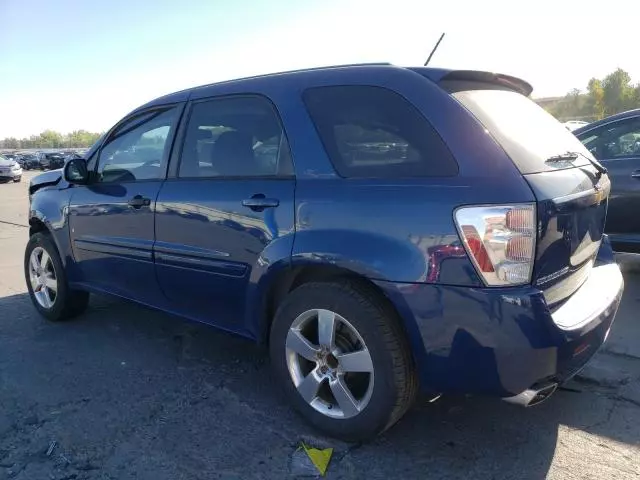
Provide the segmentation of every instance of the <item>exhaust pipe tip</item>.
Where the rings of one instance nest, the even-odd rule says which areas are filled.
[[[536,388],[528,389],[515,396],[504,398],[503,401],[525,407],[533,406],[543,402],[555,392],[558,386],[557,382],[552,384],[546,385],[540,388]]]

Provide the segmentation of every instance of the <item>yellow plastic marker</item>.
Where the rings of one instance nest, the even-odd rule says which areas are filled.
[[[322,476],[325,476],[327,469],[333,453],[333,448],[329,448],[321,450],[315,448],[309,447],[303,443],[302,444],[303,448],[310,459]]]

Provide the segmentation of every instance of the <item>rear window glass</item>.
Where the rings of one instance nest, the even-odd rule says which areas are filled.
[[[454,92],[453,96],[473,114],[493,136],[511,158],[522,174],[528,174],[557,169],[557,165],[544,163],[551,157],[570,152],[578,152],[586,155],[590,155],[579,140],[563,125],[533,101],[519,93],[505,90],[481,89]],[[573,162],[573,166],[588,164],[587,160],[583,158]]]
[[[443,176],[455,176],[458,172],[458,166],[442,139],[428,122],[414,106],[401,96],[385,88],[366,86],[336,86],[311,88],[304,92],[304,101],[315,124],[324,146],[338,174],[343,177],[390,178]]]

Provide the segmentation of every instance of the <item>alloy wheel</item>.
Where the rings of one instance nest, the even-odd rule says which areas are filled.
[[[374,369],[371,355],[364,341],[354,326],[341,316],[333,311],[324,309],[312,309],[304,312],[295,319],[288,332],[286,340],[286,361],[291,378],[298,392],[307,403],[318,412],[332,418],[346,419],[358,415],[368,404],[373,391],[374,377]]]
[[[37,247],[31,252],[29,263],[29,277],[34,296],[39,305],[49,310],[54,304],[57,298],[58,284],[57,278],[53,262],[50,256],[43,247]]]

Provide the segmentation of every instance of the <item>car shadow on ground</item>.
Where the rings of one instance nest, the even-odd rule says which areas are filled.
[[[474,478],[545,478],[557,449],[559,428],[575,429],[629,444],[639,444],[638,409],[629,409],[587,385],[574,384],[575,391],[561,391],[539,406],[527,410],[492,399],[450,396],[431,404],[423,400],[398,424],[380,438],[361,446],[328,440],[311,430],[287,405],[272,378],[264,350],[249,341],[116,299],[93,296],[89,311],[78,319],[60,324],[47,323],[38,316],[26,293],[0,298],[0,405],[0,464],[13,464],[36,478],[28,459],[55,437],[71,468],[87,461],[97,469],[118,471],[118,478],[164,478],[188,476],[192,468],[204,476],[223,470],[231,472],[263,471],[277,479],[289,472],[289,457],[302,439],[336,448],[329,478],[383,478],[391,472],[395,478],[454,478],[470,475]],[[34,437],[33,424],[42,432]],[[138,452],[145,451],[144,462]]]

